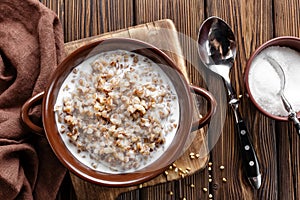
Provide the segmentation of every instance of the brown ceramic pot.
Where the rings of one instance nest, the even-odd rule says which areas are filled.
[[[207,124],[215,111],[216,106],[216,102],[213,96],[203,88],[188,85],[182,73],[169,57],[160,50],[149,44],[137,40],[122,38],[116,38],[112,39],[108,39],[86,45],[80,48],[71,54],[57,67],[45,92],[38,94],[27,101],[23,106],[21,115],[24,122],[32,131],[41,134],[45,134],[51,147],[58,158],[71,172],[84,179],[90,182],[107,186],[128,186],[138,184],[148,180],[160,174],[172,163],[177,159],[182,152],[186,140],[190,132],[200,128]],[[89,57],[107,51],[117,50],[120,49],[134,52],[149,58],[160,66],[170,78],[177,91],[180,110],[180,117],[178,129],[174,138],[170,146],[165,150],[164,154],[153,163],[146,167],[136,172],[124,174],[109,174],[93,170],[80,162],[69,152],[64,143],[57,128],[55,118],[54,107],[60,87],[65,79],[75,66],[82,62]],[[193,123],[193,103],[191,95],[191,91],[193,91],[207,100],[208,110],[204,117]],[[28,116],[28,110],[42,98],[42,111],[43,129],[31,122]]]
[[[265,49],[271,46],[279,46],[288,47],[297,51],[300,52],[300,38],[296,37],[288,36],[282,36],[270,40],[260,46],[260,47],[255,50],[247,62],[247,66],[246,67],[244,76],[245,78],[245,83],[247,92],[249,97],[258,110],[265,115],[276,120],[284,121],[288,121],[288,117],[274,115],[268,112],[261,107],[256,101],[252,95],[249,85],[249,72],[251,65],[252,62],[257,55]],[[298,111],[297,115],[298,119],[300,117],[300,113]]]

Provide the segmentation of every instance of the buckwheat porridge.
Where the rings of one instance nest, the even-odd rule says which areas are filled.
[[[58,95],[54,109],[55,111],[57,127],[68,149],[79,161],[92,168],[99,171],[111,173],[119,173],[135,171],[148,165],[157,159],[171,143],[177,130],[179,121],[179,110],[178,97],[175,89],[168,77],[157,64],[145,57],[134,53],[122,50],[116,50],[99,54],[88,59],[76,67],[68,76],[63,83]]]

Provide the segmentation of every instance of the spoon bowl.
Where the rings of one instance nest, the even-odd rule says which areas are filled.
[[[220,64],[226,62],[233,62],[236,56],[236,43],[234,34],[231,29],[222,19],[215,17],[210,17],[203,23],[199,30],[198,38],[199,50],[199,55],[202,61],[204,61],[207,63],[211,63]]]
[[[236,43],[234,34],[230,27],[221,19],[217,17],[210,17],[203,23],[199,30],[198,39],[198,51],[200,58],[206,67],[222,77],[228,90],[228,95],[231,96],[235,93],[231,85],[230,80],[229,74],[234,62],[236,55]]]

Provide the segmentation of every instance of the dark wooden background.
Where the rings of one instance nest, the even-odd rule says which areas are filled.
[[[246,119],[261,166],[262,178],[262,187],[258,190],[253,190],[249,185],[241,169],[238,138],[234,131],[233,113],[228,109],[224,125],[221,131],[221,136],[211,152],[210,157],[212,164],[212,172],[206,168],[190,177],[164,184],[148,188],[144,188],[120,195],[119,199],[200,199],[209,199],[209,194],[213,194],[213,199],[285,199],[289,200],[300,199],[300,149],[300,138],[295,132],[291,123],[274,121],[258,112],[246,96],[243,79],[243,75],[247,60],[257,47],[272,38],[285,35],[300,36],[300,0],[41,0],[42,3],[57,13],[62,23],[64,32],[65,42],[67,42],[116,30],[147,22],[168,18],[173,20],[178,31],[196,40],[199,27],[203,20],[210,16],[215,15],[221,17],[231,25],[236,35],[238,43],[238,54],[231,77],[238,94],[243,95],[241,102],[242,113]],[[57,199],[77,199],[67,177]],[[205,87],[202,79],[197,70],[187,63],[187,68],[191,81],[195,84]],[[224,90],[223,83],[211,74],[202,74],[202,76],[210,76],[208,84],[215,84],[213,93],[218,97],[219,91]],[[196,47],[184,40],[182,42],[183,52],[187,53],[198,61]],[[219,170],[220,165],[226,166],[223,171]],[[208,188],[208,192],[203,192],[202,187]],[[226,183],[222,182],[223,176],[227,179]],[[173,196],[169,195],[168,191],[173,191]],[[212,182],[208,181],[211,174]],[[228,106],[222,103],[218,106]],[[194,188],[189,185],[194,184]]]

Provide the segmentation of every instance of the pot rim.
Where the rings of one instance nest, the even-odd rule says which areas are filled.
[[[74,57],[80,57],[82,53],[91,49],[104,42],[113,43],[126,43],[140,46],[154,53],[154,55],[158,56],[164,60],[169,66],[175,69],[181,78],[180,82],[182,83],[186,91],[187,95],[188,104],[186,108],[190,111],[192,111],[192,101],[191,94],[189,90],[189,86],[184,77],[184,76],[175,63],[163,52],[159,49],[145,42],[140,41],[140,40],[124,38],[110,38],[91,43],[79,48],[65,58],[55,71],[50,80],[51,81],[46,90],[42,105],[43,114],[42,115],[45,132],[50,145],[56,155],[63,164],[72,172],[81,178],[90,182],[107,186],[130,186],[134,184],[138,184],[153,178],[161,173],[178,158],[181,153],[192,126],[192,115],[191,115],[189,124],[179,124],[179,126],[173,141],[174,141],[176,137],[181,137],[182,142],[177,145],[172,145],[173,152],[169,151],[171,158],[165,162],[165,166],[158,167],[154,170],[149,168],[152,164],[136,172],[124,174],[109,174],[94,170],[78,161],[68,150],[61,138],[60,134],[56,127],[56,123],[53,123],[54,119],[53,102],[55,102],[54,95],[58,93],[60,87],[56,87],[62,84],[67,75],[71,70],[68,66],[70,62],[73,62]],[[184,126],[183,130],[188,131],[185,133],[180,133],[179,130],[180,126]],[[160,159],[164,154],[153,163],[160,161],[164,161],[165,160]],[[115,181],[110,181],[113,176]],[[170,145],[167,150],[171,149]],[[64,77],[62,81],[61,75]],[[69,69],[69,72],[65,71]],[[74,67],[79,64],[72,66]]]

